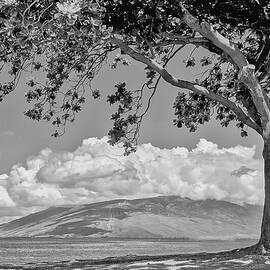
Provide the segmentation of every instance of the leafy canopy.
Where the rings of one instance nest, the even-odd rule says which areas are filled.
[[[164,71],[172,58],[178,57],[180,51],[188,45],[191,50],[191,54],[182,60],[187,68],[191,69],[196,65],[200,65],[203,72],[194,79],[193,86],[203,87],[209,91],[207,95],[192,91],[180,91],[173,106],[175,110],[174,124],[178,127],[186,126],[192,133],[213,116],[226,128],[233,120],[243,136],[247,135],[246,118],[237,113],[240,109],[261,130],[261,119],[247,86],[239,80],[239,69],[233,62],[230,56],[190,27],[184,19],[187,10],[198,23],[207,22],[217,31],[232,42],[234,42],[249,62],[255,66],[256,75],[265,93],[269,94],[269,57],[270,5],[268,1],[260,0],[181,0],[72,0],[63,1],[45,0],[1,0],[0,5],[0,69],[1,73],[0,94],[0,101],[16,88],[22,74],[27,74],[27,82],[28,90],[25,95],[27,102],[32,105],[25,113],[30,119],[50,121],[56,128],[53,137],[61,135],[67,123],[73,121],[85,102],[85,94],[90,91],[95,99],[100,97],[100,91],[91,88],[91,83],[111,52],[121,49],[111,66],[116,69],[119,64],[128,65],[125,53],[138,61],[146,64],[145,72],[146,78],[139,89],[128,89],[125,82],[119,82],[115,87],[115,91],[107,98],[110,105],[118,105],[115,113],[111,117],[114,127],[109,131],[110,141],[113,144],[123,141],[127,154],[134,150],[138,138],[141,122],[150,105],[161,78],[169,78]],[[201,47],[208,50],[209,55],[195,58],[193,52]],[[145,104],[143,97],[145,92],[152,93]]]

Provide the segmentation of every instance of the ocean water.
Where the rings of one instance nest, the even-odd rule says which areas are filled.
[[[129,255],[152,255],[175,254],[185,253],[208,252],[214,252],[248,246],[255,243],[256,240],[215,241],[183,242],[184,241],[158,240],[115,240],[93,239],[52,239],[45,238],[43,239],[0,239],[0,267],[7,264],[20,265],[31,263],[70,261],[78,259],[101,259],[107,257],[115,257]]]

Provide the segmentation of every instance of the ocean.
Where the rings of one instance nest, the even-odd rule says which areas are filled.
[[[77,259],[100,259],[108,257],[115,257],[129,255],[156,255],[175,254],[186,253],[209,252],[214,252],[248,246],[255,243],[256,240],[215,241],[183,241],[161,240],[143,240],[137,239],[129,240],[115,239],[111,240],[103,239],[88,239],[90,238],[78,239],[67,238],[63,239],[43,238],[18,238],[8,239],[0,239],[0,267],[7,264],[20,265],[31,263],[36,263],[47,262],[45,263],[64,261],[73,261]]]

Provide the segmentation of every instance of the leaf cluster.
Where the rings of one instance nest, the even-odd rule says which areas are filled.
[[[156,62],[164,69],[172,58],[178,57],[179,53],[187,44],[177,41],[197,39],[198,35],[185,24],[183,18],[183,6],[198,19],[198,23],[205,21],[211,24],[214,29],[236,44],[251,64],[255,64],[257,76],[267,94],[270,90],[269,78],[270,62],[270,43],[269,39],[270,19],[270,5],[268,0],[205,0],[133,0],[129,1],[117,0],[72,0],[64,1],[42,0],[16,0],[1,2],[0,7],[0,70],[1,74],[0,101],[17,87],[22,73],[27,74],[28,79],[26,83],[28,89],[25,95],[30,107],[25,113],[30,119],[49,121],[56,127],[55,136],[61,135],[60,128],[64,129],[66,124],[73,121],[85,102],[87,92],[98,100],[101,91],[92,88],[91,83],[107,59],[109,53],[117,48],[110,41],[112,35],[120,38],[138,53]],[[181,59],[190,70],[199,64],[202,72],[196,76],[196,84],[203,86],[209,91],[233,102],[242,107],[260,127],[261,121],[248,90],[238,80],[238,69],[232,63],[230,57],[208,41],[196,43],[190,55],[185,59]],[[148,66],[145,70],[147,80],[140,89],[131,91],[127,90],[125,84],[120,83],[115,86],[116,91],[107,98],[111,105],[118,105],[117,111],[112,115],[113,127],[109,134],[111,143],[123,142],[128,152],[132,152],[136,143],[142,118],[149,108],[151,99],[155,93],[160,78],[154,70]],[[246,135],[245,126],[229,108],[202,95],[179,93],[173,105],[176,117],[174,124],[179,127],[185,126],[192,132],[215,116],[222,126],[227,126],[232,121],[236,121],[242,135]],[[152,91],[145,110],[141,114],[144,87]],[[118,64],[128,65],[128,61],[119,53],[112,63],[112,68],[117,68]],[[209,55],[195,56],[194,52],[200,45],[209,51]]]
[[[81,110],[85,100],[85,92],[91,90],[93,98],[98,98],[100,94],[97,90],[92,90],[91,82],[107,58],[108,53],[114,49],[112,45],[105,42],[111,30],[101,25],[103,8],[90,1],[77,1],[80,5],[74,5],[71,0],[66,4],[61,2],[49,0],[39,1],[25,1],[17,0],[13,5],[3,4],[0,8],[0,61],[2,74],[10,74],[7,81],[3,78],[0,88],[0,101],[6,95],[13,91],[17,85],[22,73],[29,75],[25,85],[29,88],[25,95],[27,102],[32,105],[24,114],[31,119],[49,121],[57,128],[61,128],[60,133],[57,129],[52,135],[56,137],[63,133],[67,122],[73,122],[77,113]]]
[[[109,142],[113,145],[122,142],[125,149],[125,154],[129,154],[135,150],[138,129],[140,124],[140,117],[138,117],[137,113],[140,106],[138,92],[130,91],[126,89],[126,83],[122,82],[115,85],[116,89],[113,94],[108,96],[107,102],[111,105],[118,104],[117,111],[110,117],[113,122],[113,127],[108,134],[110,138]]]

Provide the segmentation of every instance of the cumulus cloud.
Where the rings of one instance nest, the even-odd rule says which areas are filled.
[[[90,138],[83,141],[82,145],[73,152],[56,153],[49,149],[42,150],[39,154],[28,159],[24,165],[20,164],[13,166],[9,175],[0,175],[0,208],[20,206],[21,211],[26,212],[61,204],[79,204],[118,198],[134,198],[158,195],[177,195],[194,199],[202,199],[211,198],[239,203],[263,203],[263,173],[262,161],[254,159],[255,147],[236,146],[231,148],[220,148],[215,144],[204,139],[200,140],[196,147],[190,151],[184,147],[178,147],[171,149],[161,149],[150,144],[139,145],[137,152],[127,157],[123,155],[123,149],[108,144],[106,136],[102,139]]]
[[[1,207],[6,207],[15,206],[15,203],[14,202],[10,197],[7,191],[4,187],[0,186],[0,203]]]

